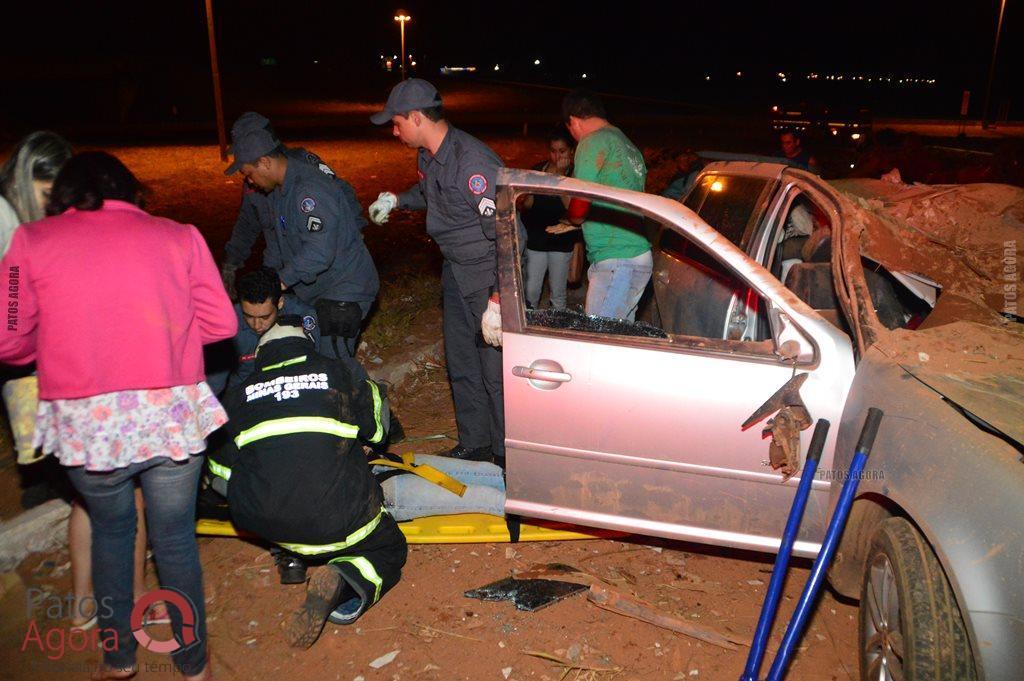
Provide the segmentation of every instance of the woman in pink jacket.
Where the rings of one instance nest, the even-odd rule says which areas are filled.
[[[93,524],[92,563],[105,661],[96,678],[121,679],[136,674],[134,627],[148,603],[132,603],[132,553],[136,524],[133,488],[137,480],[144,493],[152,546],[163,588],[178,593],[166,596],[175,634],[184,645],[171,643],[174,662],[189,680],[209,677],[202,577],[194,531],[194,505],[206,436],[226,421],[226,415],[204,381],[202,345],[234,336],[236,317],[206,243],[195,227],[148,215],[140,206],[141,186],[129,170],[114,157],[98,151],[76,155],[62,169],[53,186],[49,212],[55,216],[18,227],[0,267],[7,280],[7,319],[0,336],[0,361],[14,364],[37,363],[40,401],[35,442],[60,460],[87,506]]]

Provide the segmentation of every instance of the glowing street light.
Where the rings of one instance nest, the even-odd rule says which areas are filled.
[[[533,63],[534,63],[535,66],[539,66],[541,63],[540,59],[535,59]]]
[[[403,81],[406,77],[406,70],[405,33],[405,23],[411,21],[411,18],[405,10],[397,10],[394,20],[400,23],[401,49],[401,53],[402,57],[401,62],[401,72]]]

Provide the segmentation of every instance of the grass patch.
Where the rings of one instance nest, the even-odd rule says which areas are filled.
[[[383,283],[377,301],[377,306],[361,338],[379,355],[401,343],[414,331],[421,316],[430,315],[439,315],[441,304],[441,279],[435,274],[405,274]]]

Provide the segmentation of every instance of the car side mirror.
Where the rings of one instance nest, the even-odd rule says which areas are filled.
[[[775,348],[775,353],[781,358],[788,362],[803,363],[813,362],[815,355],[815,350],[813,345],[807,337],[798,329],[792,323],[787,315],[774,306],[770,306],[768,312]]]

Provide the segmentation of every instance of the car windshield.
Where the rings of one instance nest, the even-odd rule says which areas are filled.
[[[684,204],[696,213],[708,224],[736,245],[745,250],[758,216],[754,214],[767,185],[767,179],[758,177],[730,176],[712,174],[708,174],[703,176],[687,197]]]

